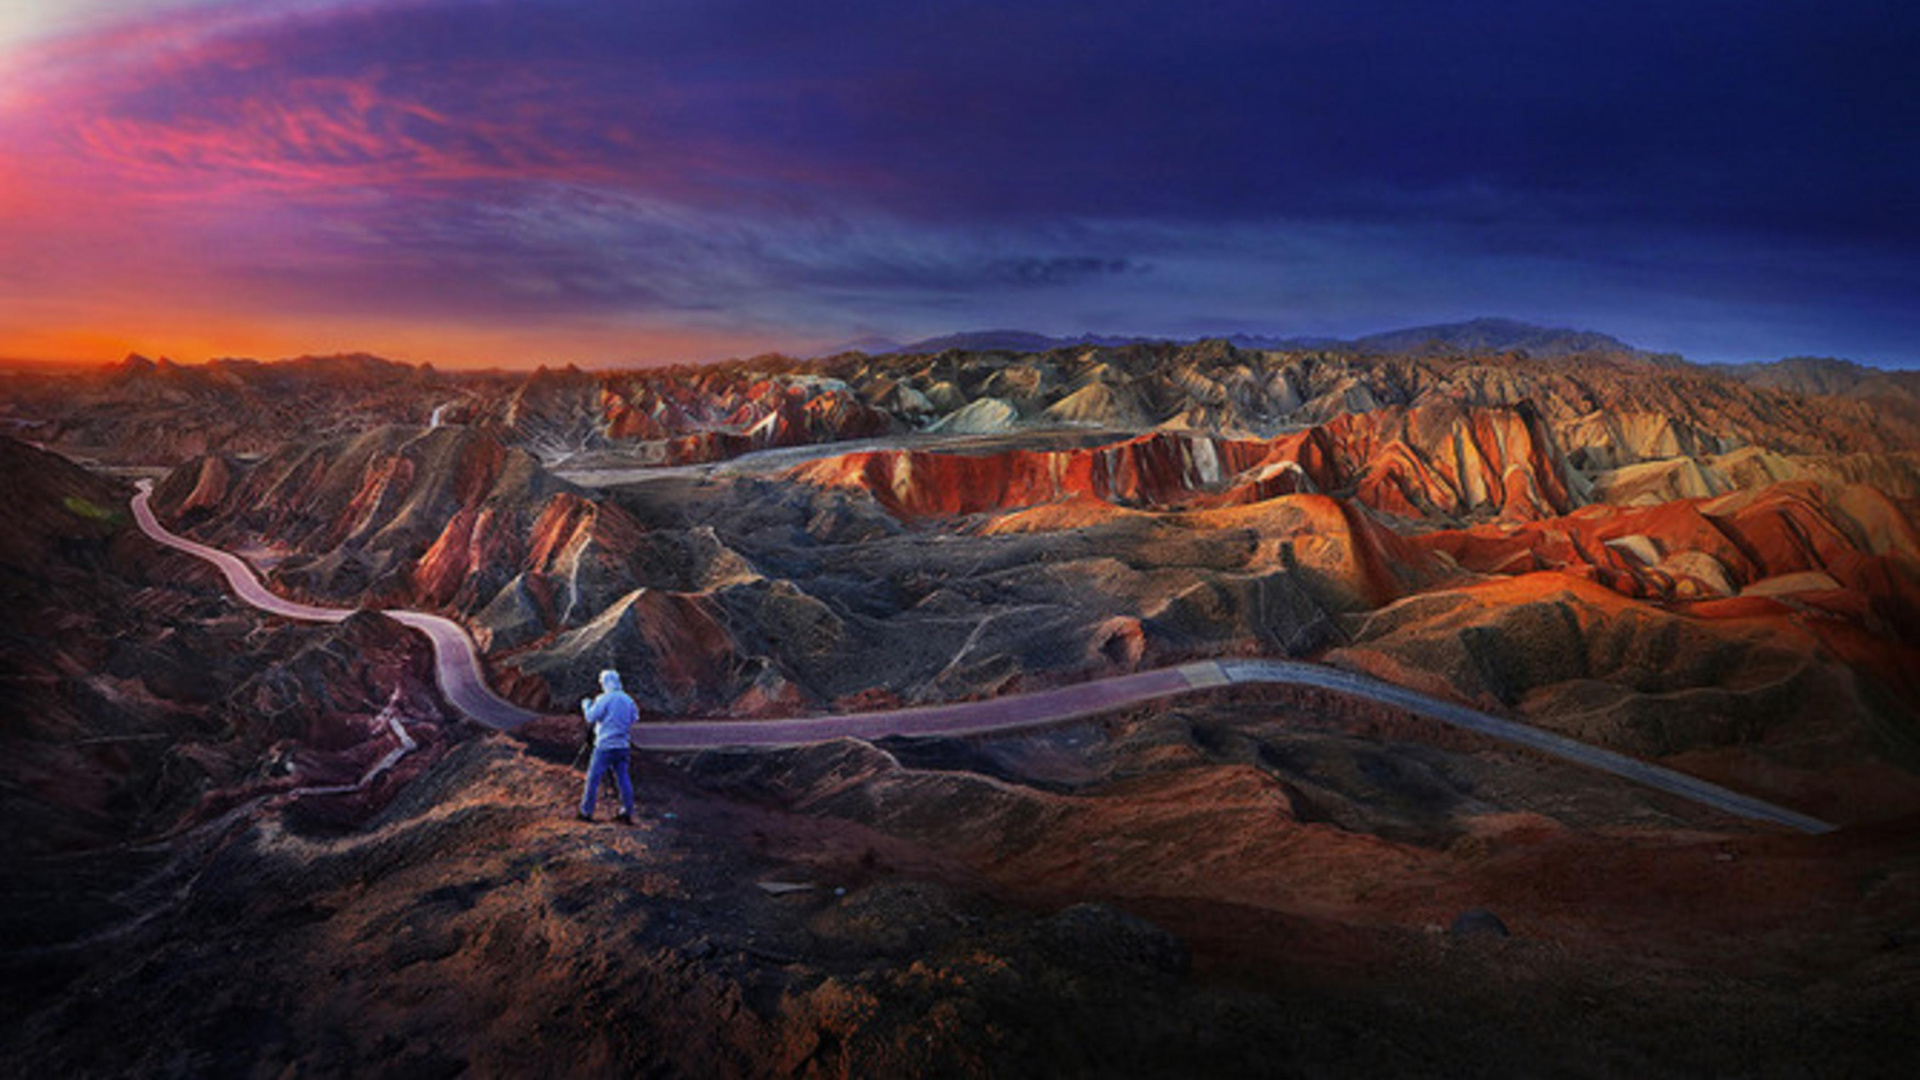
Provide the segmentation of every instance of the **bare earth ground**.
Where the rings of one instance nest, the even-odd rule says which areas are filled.
[[[202,837],[207,859],[175,907],[124,936],[93,947],[8,959],[4,1057],[24,1072],[204,1075],[682,1075],[1909,1075],[1920,991],[1920,854],[1910,822],[1807,839],[1746,829],[1618,784],[1375,711],[1306,696],[1239,690],[1015,738],[859,744],[645,759],[639,827],[573,823],[571,747],[476,735],[432,767],[362,829],[342,832],[318,798],[247,815]],[[1471,908],[1490,908],[1512,936],[1447,927]],[[760,882],[807,886],[775,895]]]

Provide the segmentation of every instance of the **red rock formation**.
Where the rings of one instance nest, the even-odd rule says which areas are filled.
[[[620,403],[606,408],[607,422],[606,430],[609,436],[617,439],[648,440],[666,438],[669,430],[652,414]]]
[[[1569,512],[1578,503],[1568,486],[1567,467],[1538,413],[1529,407],[1466,408],[1445,400],[1408,409],[1390,408],[1341,416],[1309,431],[1276,440],[1264,467],[1293,463],[1323,491],[1352,490],[1355,499],[1377,510],[1405,518],[1459,517],[1489,514],[1508,520],[1525,520]],[[1228,497],[1247,502],[1262,491],[1256,476],[1252,491]]]
[[[575,624],[635,585],[627,562],[645,530],[618,508],[601,506],[537,470],[529,460],[472,428],[430,430],[392,428],[346,442],[294,448],[249,468],[240,479],[215,485],[216,466],[207,462],[168,479],[155,496],[161,514],[178,518],[186,506],[206,506],[210,539],[244,544],[260,533],[273,538],[287,554],[274,569],[280,587],[337,602],[356,601],[426,607],[472,617],[516,577],[542,633],[556,629],[562,615]],[[517,633],[535,628],[522,618]]]
[[[415,475],[414,463],[404,456],[394,455],[377,459],[363,475],[359,487],[350,500],[343,514],[335,520],[333,530],[327,538],[328,546],[337,546],[348,538],[362,533],[371,524],[377,527],[390,519],[407,496]]]
[[[1113,616],[1098,626],[1088,644],[1089,660],[1106,664],[1122,671],[1130,671],[1139,667],[1145,655],[1147,646],[1145,632],[1140,620],[1130,616]]]
[[[874,451],[825,459],[796,468],[789,476],[818,485],[866,489],[891,511],[903,517],[929,517],[1015,509],[1082,495],[1123,504],[1157,506],[1241,504],[1302,491],[1344,492],[1373,509],[1401,517],[1496,515],[1506,520],[1529,520],[1568,512],[1577,504],[1567,482],[1566,467],[1536,413],[1526,408],[1464,409],[1445,404],[1411,410],[1389,409],[1348,417],[1266,442],[1162,431],[1102,447],[1061,451],[1009,451],[981,456],[908,451]]]
[[[906,517],[946,516],[1014,509],[1080,496],[1120,503],[1163,505],[1175,503],[1254,465],[1265,451],[1264,443],[1160,432],[1101,447],[1061,451],[1013,451],[975,455],[896,450],[864,452],[823,459],[800,466],[788,475],[821,486],[865,489],[894,514]]]
[[[179,514],[188,515],[199,511],[210,510],[220,505],[226,497],[232,480],[232,472],[225,459],[217,455],[209,455],[201,459],[193,488],[180,503],[177,510]]]
[[[708,697],[714,689],[729,685],[736,657],[733,640],[719,620],[712,601],[705,596],[645,588],[631,595],[626,611],[644,644],[651,679],[672,698],[688,702]]]
[[[784,711],[801,700],[797,688],[789,689],[777,674],[765,671],[756,679],[724,623],[725,614],[710,595],[639,587],[615,601],[589,623],[561,636],[550,648],[509,659],[502,664],[510,673],[503,681],[531,698],[558,696],[550,685],[607,666],[621,671],[627,688],[643,707],[669,713],[727,712],[735,705],[755,713]]]
[[[450,599],[473,565],[477,554],[474,543],[475,526],[481,514],[478,508],[462,507],[453,517],[433,544],[414,566],[412,573],[415,592],[427,605],[437,607]]]
[[[493,505],[463,506],[412,569],[415,594],[426,607],[473,609],[490,599],[471,588],[476,575],[486,573],[495,581],[519,574],[547,626],[556,628],[561,616],[584,617],[594,613],[565,610],[569,592],[577,587],[585,561],[619,564],[630,555],[645,529],[619,508],[596,503],[572,492],[561,492],[551,497],[523,532],[515,527],[513,514]]]
[[[1672,601],[1711,601],[1694,606],[1695,613],[1719,617],[1776,612],[1777,604],[1713,600],[1717,596],[1778,581],[1776,589],[1853,621],[1896,629],[1903,638],[1920,642],[1920,536],[1912,511],[1872,489],[1856,485],[1833,488],[1798,481],[1711,499],[1680,500],[1645,508],[1589,507],[1568,516],[1518,525],[1500,524],[1434,532],[1408,539],[1413,546],[1445,554],[1467,570],[1507,576],[1551,569],[1589,578],[1625,596]]]
[[[1214,530],[1252,528],[1260,538],[1259,564],[1305,571],[1340,611],[1376,608],[1446,576],[1428,551],[1375,522],[1364,509],[1330,496],[1302,493],[1236,507],[1225,507],[1179,515],[1182,524]]]
[[[697,411],[704,420],[683,409],[676,424],[659,426],[663,432],[686,431],[669,439],[666,457],[671,464],[691,464],[723,460],[756,450],[873,437],[893,429],[894,417],[844,388],[828,384],[759,380],[728,394]],[[711,418],[721,405],[732,406],[717,422]]]
[[[536,573],[549,574],[555,572],[564,557],[574,555],[591,538],[599,508],[596,504],[572,493],[561,493],[549,501],[532,528],[526,568]]]

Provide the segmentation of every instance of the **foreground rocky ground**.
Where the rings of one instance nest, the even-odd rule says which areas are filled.
[[[1903,1075],[1918,1060],[1920,850],[1910,823],[1807,839],[1750,832],[1591,777],[1323,701],[1240,697],[1149,709],[1019,738],[874,746],[849,741],[784,752],[719,752],[642,762],[640,825],[578,824],[567,817],[578,779],[566,745],[469,736],[364,823],[344,828],[319,797],[260,806],[187,834],[163,888],[136,888],[157,910],[86,946],[9,952],[3,1056],[22,1072],[190,1075],[775,1075],[1661,1075],[1742,1074]]]

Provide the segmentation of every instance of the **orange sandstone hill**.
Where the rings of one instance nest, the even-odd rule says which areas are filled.
[[[1339,492],[1377,511],[1409,519],[1491,516],[1524,520],[1568,512],[1582,479],[1573,472],[1534,410],[1524,407],[1465,408],[1438,402],[1409,410],[1396,407],[1341,418],[1269,440],[1235,439],[1188,431],[1161,431],[1120,442],[1086,449],[959,454],[891,450],[860,452],[797,467],[791,476],[810,483],[865,489],[889,510],[910,517],[1015,509],[1079,494],[1128,506],[1249,503],[1299,491]]]

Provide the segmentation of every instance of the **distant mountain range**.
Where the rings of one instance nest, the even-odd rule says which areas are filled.
[[[1652,352],[1597,331],[1547,327],[1507,318],[1490,317],[1386,331],[1354,338],[1236,334],[1186,339],[1140,335],[1083,334],[1059,337],[1011,328],[953,333],[905,343],[868,335],[798,357],[811,360],[857,353],[873,357],[961,352],[1039,353],[1062,348],[1113,348],[1156,343],[1187,345],[1203,340],[1222,340],[1240,349],[1282,351],[1314,350],[1358,356],[1398,355],[1433,356],[1522,353],[1540,359],[1594,354],[1668,369],[1695,366],[1677,354]],[[416,366],[362,353],[263,360],[224,358],[184,365],[133,354],[114,366],[0,360],[0,377],[105,376],[111,381],[159,386],[203,383],[260,385],[285,380],[326,385],[374,384],[438,378],[431,364]],[[1703,365],[1755,386],[1800,394],[1869,396],[1891,393],[1920,401],[1920,371],[1882,368],[1838,358],[1795,356],[1773,361]],[[581,374],[570,365],[561,373]]]
[[[1595,352],[1676,360],[1641,350],[1605,333],[1545,327],[1507,318],[1480,318],[1467,321],[1406,328],[1350,339],[1320,336],[1224,335],[1220,338],[1240,348],[1275,350],[1326,349],[1368,354],[1416,352],[1525,352],[1542,358]],[[946,350],[1036,352],[1065,347],[1088,346],[1116,347],[1150,342],[1199,340],[1148,336],[1080,335],[1063,338],[1009,328],[950,334],[906,343],[869,335],[813,354],[820,357],[855,351],[873,355],[941,352]]]
[[[837,355],[849,352],[860,352],[872,355],[935,353],[954,349],[966,351],[1040,352],[1062,347],[1085,346],[1115,347],[1177,339],[1148,336],[1083,334],[1066,338],[1013,329],[993,329],[955,333],[904,343],[877,336],[863,337],[811,353],[812,357]]]
[[[1692,365],[1678,354],[1651,352],[1596,331],[1546,327],[1509,318],[1487,317],[1464,321],[1404,328],[1353,338],[1235,334],[1218,337],[1241,349],[1283,351],[1319,350],[1364,356],[1393,354],[1426,355],[1522,353],[1541,359],[1580,355],[1601,355],[1638,361],[1656,367],[1680,368]],[[1889,370],[1837,358],[1795,356],[1775,361],[1706,365],[1757,387],[1808,395],[1874,396],[1891,394],[1920,401],[1920,371]],[[903,344],[872,335],[812,354],[816,358],[858,351],[871,356],[937,353],[947,351],[1032,353],[1071,347],[1116,347],[1157,342],[1188,344],[1198,340],[1148,336],[1084,334],[1064,338],[1008,328],[948,334]]]
[[[1549,328],[1505,318],[1482,318],[1458,323],[1438,324],[1385,332],[1359,338],[1351,344],[1363,353],[1442,352],[1500,352],[1523,351],[1536,356],[1555,356],[1585,353],[1621,353],[1654,356],[1605,333],[1559,328]]]
[[[1897,395],[1912,400],[1920,400],[1920,370],[1887,370],[1837,358],[1796,356],[1771,362],[1726,365],[1725,370],[1752,386],[1804,395],[1837,395],[1862,397]]]

